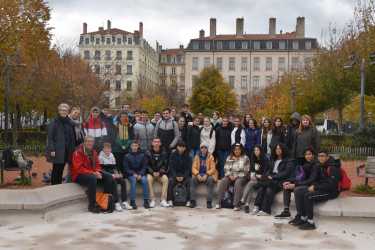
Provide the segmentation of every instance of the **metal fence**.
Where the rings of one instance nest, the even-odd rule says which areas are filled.
[[[344,155],[359,157],[370,156],[375,156],[375,147],[355,147],[343,146],[331,145],[333,146],[328,146],[328,151],[333,154],[337,154]]]

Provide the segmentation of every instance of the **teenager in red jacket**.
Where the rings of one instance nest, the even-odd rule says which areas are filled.
[[[90,136],[86,136],[83,144],[79,146],[77,150],[73,153],[72,162],[72,180],[77,183],[88,188],[87,192],[89,203],[88,210],[93,213],[99,213],[100,211],[99,207],[96,206],[96,191],[97,183],[99,182],[103,183],[105,193],[113,194],[115,201],[117,197],[116,184],[112,175],[106,172],[102,171],[98,157],[97,153],[94,149],[95,139]]]

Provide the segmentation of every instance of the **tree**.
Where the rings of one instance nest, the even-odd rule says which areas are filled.
[[[199,76],[193,84],[193,92],[191,97],[189,101],[191,108],[194,113],[202,112],[207,115],[212,113],[214,111],[218,111],[222,113],[232,112],[238,109],[238,105],[235,93],[228,83],[225,82],[220,72],[213,66],[206,68],[202,70]]]
[[[168,105],[166,99],[162,96],[157,95],[150,98],[146,97],[143,98],[138,102],[141,109],[148,111],[149,114],[155,114],[153,113],[159,112]]]

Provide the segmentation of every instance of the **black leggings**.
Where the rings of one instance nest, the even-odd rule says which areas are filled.
[[[57,185],[62,183],[63,175],[65,164],[66,163],[58,163],[60,164],[54,163],[53,166],[51,176],[51,185]]]
[[[79,174],[76,179],[76,182],[81,185],[87,187],[87,193],[89,204],[89,208],[93,208],[95,206],[96,202],[96,188],[98,183],[102,183],[104,187],[104,193],[107,193],[112,194],[115,201],[118,200],[117,189],[117,185],[113,178],[110,174],[104,172],[103,174],[102,172],[102,179],[97,179],[97,177],[93,174]]]

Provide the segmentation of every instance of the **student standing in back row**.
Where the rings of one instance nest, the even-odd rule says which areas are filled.
[[[219,175],[220,179],[224,177],[224,165],[226,160],[230,153],[231,149],[231,133],[232,129],[229,125],[229,121],[228,117],[224,116],[222,119],[222,124],[217,128],[215,132],[216,136],[216,152],[218,159],[218,163]]]
[[[171,109],[168,108],[164,109],[162,114],[162,118],[157,124],[154,131],[154,137],[156,137],[160,138],[163,149],[167,152],[170,153],[173,148],[175,148],[176,145],[179,138],[179,129],[177,123],[171,117],[170,110]]]
[[[297,131],[296,135],[296,139],[295,143],[296,147],[295,157],[299,163],[304,160],[303,159],[304,155],[304,150],[307,148],[311,148],[314,152],[318,152],[319,151],[320,143],[320,137],[318,132],[314,126],[311,117],[307,115],[303,115],[301,121],[301,123]]]

